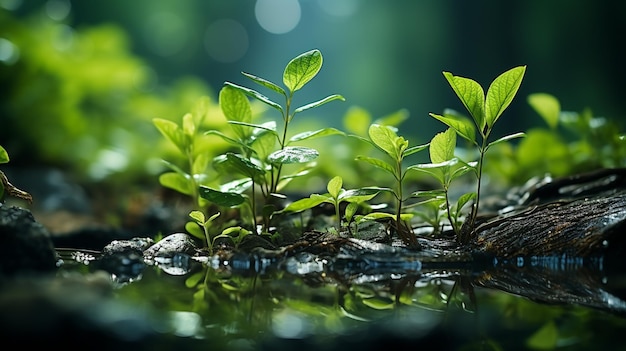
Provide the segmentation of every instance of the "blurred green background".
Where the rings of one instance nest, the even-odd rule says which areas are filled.
[[[285,64],[296,55],[317,47],[325,57],[321,73],[299,95],[298,105],[335,93],[343,94],[347,102],[330,104],[309,114],[339,129],[344,115],[351,106],[360,106],[376,117],[406,108],[411,116],[400,127],[413,143],[424,143],[445,126],[427,116],[429,112],[441,113],[445,107],[464,110],[441,74],[443,70],[478,80],[485,88],[499,74],[517,65],[529,66],[522,87],[495,134],[520,131],[543,123],[524,100],[529,93],[548,92],[558,97],[564,110],[579,111],[589,106],[598,115],[620,120],[624,115],[622,81],[626,73],[620,57],[626,26],[626,2],[543,0],[508,1],[398,0],[230,0],[226,1],[118,0],[71,1],[67,0],[0,0],[0,144],[6,148],[15,164],[50,163],[75,168],[93,180],[126,173],[153,175],[160,171],[157,161],[167,150],[150,120],[155,117],[179,120],[200,95],[208,95],[215,100],[224,80],[250,85],[240,74],[242,70],[280,83]],[[223,122],[216,106],[215,125]]]

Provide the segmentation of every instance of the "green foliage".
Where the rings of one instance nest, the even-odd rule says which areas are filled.
[[[371,124],[368,130],[369,139],[361,138],[370,143],[387,156],[385,159],[361,155],[357,156],[357,160],[364,161],[377,168],[382,170],[393,177],[394,183],[393,188],[381,187],[376,187],[370,188],[390,193],[394,196],[396,203],[396,212],[394,218],[396,230],[398,234],[407,245],[416,246],[417,242],[415,236],[405,221],[408,217],[403,215],[403,206],[405,202],[409,197],[405,197],[403,193],[403,182],[408,170],[403,167],[403,161],[406,157],[418,152],[427,148],[428,144],[409,147],[409,143],[405,138],[398,136],[394,128],[388,126],[376,124]],[[375,218],[392,217],[385,213],[371,213],[366,218]]]
[[[494,145],[524,136],[524,133],[517,133],[505,136],[489,142],[490,135],[495,124],[506,108],[510,105],[520,86],[527,66],[520,66],[511,69],[498,76],[490,85],[486,94],[481,86],[472,79],[456,76],[449,72],[443,72],[444,76],[455,93],[472,117],[476,129],[480,136],[478,140],[475,132],[467,123],[447,115],[429,114],[434,118],[442,122],[452,129],[459,135],[467,140],[478,150],[479,156],[477,163],[473,168],[477,178],[477,187],[476,194],[466,196],[463,200],[475,199],[469,219],[468,231],[470,231],[476,218],[479,204],[484,159],[487,150]],[[468,233],[456,232],[459,242],[467,242],[469,238]],[[450,142],[439,142],[446,147],[450,147]],[[441,150],[435,150],[435,154],[439,157]],[[456,227],[455,223],[450,224]]]
[[[295,57],[286,65],[283,75],[283,82],[287,90],[270,81],[248,73],[242,73],[246,78],[282,96],[285,100],[283,106],[255,90],[232,83],[226,82],[219,95],[219,104],[228,122],[232,126],[233,137],[219,131],[212,130],[207,133],[217,135],[238,149],[239,153],[227,153],[216,158],[213,164],[223,170],[229,170],[246,178],[238,180],[239,190],[249,187],[251,196],[249,201],[255,229],[257,227],[256,218],[257,211],[255,195],[256,189],[261,192],[265,206],[261,212],[263,220],[262,232],[266,232],[269,227],[270,217],[274,209],[270,198],[278,196],[279,191],[293,179],[305,175],[314,164],[310,163],[320,155],[318,151],[312,148],[292,145],[293,143],[325,136],[343,133],[333,128],[327,128],[299,133],[290,137],[288,133],[289,124],[298,113],[321,106],[333,100],[345,100],[342,96],[334,94],[322,99],[296,108],[292,108],[293,95],[315,77],[321,68],[323,60],[320,50],[311,50]],[[283,123],[282,130],[278,130],[277,123],[273,121],[261,124],[253,123],[250,105],[248,98],[252,98],[265,104],[279,112]],[[303,165],[290,174],[284,174],[287,165]],[[233,197],[224,195],[225,200]],[[214,201],[215,196],[207,200]],[[223,190],[213,190],[214,193]]]
[[[346,190],[342,188],[343,181],[340,176],[335,176],[328,182],[327,189],[328,192],[324,194],[311,194],[309,198],[301,199],[291,203],[282,210],[282,212],[298,212],[313,208],[323,203],[328,203],[334,206],[338,229],[342,228],[340,209],[340,203],[345,202],[356,205],[371,200],[380,192],[376,189],[367,188]],[[356,209],[354,205],[352,206],[349,205],[344,216],[349,223],[353,216]]]
[[[205,241],[210,254],[214,253],[213,252],[213,243],[216,238],[211,238],[210,230],[215,219],[220,216],[219,212],[214,214],[207,219],[203,212],[196,210],[189,212],[189,217],[193,218],[193,222],[187,222],[185,227],[189,233],[196,237]],[[200,231],[197,229],[200,228]]]

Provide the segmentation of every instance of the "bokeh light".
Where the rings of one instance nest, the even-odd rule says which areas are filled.
[[[298,24],[301,18],[301,8],[298,0],[257,0],[255,7],[255,14],[258,24],[265,30],[273,34],[284,34],[293,30]]]

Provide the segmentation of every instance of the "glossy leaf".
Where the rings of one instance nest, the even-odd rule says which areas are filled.
[[[221,161],[223,166],[229,167],[238,172],[249,177],[254,179],[265,174],[265,171],[261,167],[240,155],[232,153],[226,153],[223,159],[220,159],[219,156],[214,160],[214,164],[217,161]]]
[[[468,111],[481,131],[484,129],[486,123],[485,116],[485,96],[483,88],[474,80],[467,78],[456,76],[449,72],[443,72],[444,76],[454,91]]]
[[[313,78],[317,75],[322,66],[323,60],[322,53],[316,49],[304,53],[291,60],[286,67],[283,74],[283,82],[285,85],[292,93],[300,89]]]
[[[368,132],[370,138],[375,145],[395,160],[401,159],[402,152],[408,147],[408,142],[403,138],[398,136],[394,130],[390,127],[377,124],[372,124],[369,129]]]
[[[339,195],[339,200],[341,201],[354,202],[359,203],[371,200],[373,198],[378,195],[380,191],[375,189],[369,188],[362,188],[358,189],[350,189],[343,192]]]
[[[428,143],[426,144],[419,145],[411,147],[410,147],[405,150],[403,154],[403,157],[406,157],[413,154],[423,150],[429,147],[430,144]]]
[[[242,204],[246,199],[243,195],[235,193],[229,192],[223,192],[204,186],[199,186],[199,193],[201,197],[210,202],[219,206],[229,207],[233,207]]]
[[[189,213],[189,217],[190,217],[200,224],[204,224],[205,222],[205,217],[203,212],[202,211],[194,210]]]
[[[515,96],[521,84],[526,68],[526,66],[521,66],[510,69],[498,76],[491,84],[487,92],[485,104],[485,116],[488,127],[491,128],[504,111],[510,104]]]
[[[293,202],[286,206],[282,211],[285,212],[300,212],[314,207],[322,203],[331,201],[329,197],[317,194],[311,194],[309,198],[304,198]]]
[[[489,143],[487,147],[490,147],[496,144],[508,141],[513,139],[525,137],[526,134],[522,132],[518,132],[518,133],[511,134],[500,138],[490,143]]]
[[[229,85],[225,85],[220,91],[219,96],[219,104],[222,111],[227,120],[239,122],[250,123],[252,119],[252,113],[250,103],[247,96],[244,92]],[[234,131],[241,140],[245,140],[251,132],[246,128],[236,124],[231,124]]]
[[[536,93],[528,96],[527,100],[529,104],[544,120],[548,124],[550,128],[555,129],[558,125],[561,108],[559,100],[553,96],[549,94],[543,93]]]
[[[270,154],[267,158],[269,162],[276,164],[282,164],[305,163],[311,161],[315,159],[319,156],[319,152],[314,149],[306,147],[296,146],[298,147],[285,147],[284,149],[276,151]]]
[[[248,78],[252,80],[256,83],[261,85],[274,91],[286,97],[287,95],[284,89],[272,82],[254,75],[244,72],[242,72],[243,75]]]

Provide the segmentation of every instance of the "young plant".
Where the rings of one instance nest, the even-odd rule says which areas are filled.
[[[442,122],[454,130],[459,135],[476,147],[478,151],[478,161],[474,168],[477,179],[477,189],[473,205],[467,223],[466,229],[458,235],[459,242],[464,243],[469,241],[471,233],[477,214],[480,198],[482,173],[485,154],[490,147],[496,144],[524,136],[524,133],[514,133],[490,142],[489,139],[494,126],[506,108],[510,105],[520,86],[527,66],[518,66],[507,71],[498,76],[490,85],[486,94],[481,86],[474,80],[454,75],[449,72],[443,72],[444,76],[473,119],[474,125],[469,124],[448,115],[440,115],[429,113],[432,117]],[[480,139],[475,136],[477,128]]]
[[[293,178],[306,174],[309,166],[287,175],[283,174],[284,166],[290,164],[306,164],[316,159],[319,154],[316,149],[300,146],[292,146],[292,143],[324,136],[343,133],[333,128],[328,128],[300,133],[289,137],[288,129],[295,115],[307,110],[318,107],[334,100],[345,100],[342,96],[335,94],[314,102],[293,109],[293,99],[295,94],[317,75],[322,65],[323,59],[320,50],[311,50],[296,57],[287,64],[283,73],[283,82],[287,90],[268,80],[246,73],[242,73],[246,78],[282,96],[285,100],[282,105],[268,98],[255,90],[228,82],[224,86],[220,92],[219,103],[227,120],[231,125],[235,134],[234,138],[217,131],[208,132],[220,136],[239,149],[239,153],[228,153],[217,158],[213,164],[225,170],[231,170],[246,177],[235,182],[236,190],[223,188],[219,190],[209,189],[204,192],[217,195],[221,193],[234,194],[251,187],[251,196],[250,204],[256,228],[256,209],[255,190],[259,190],[263,197],[265,206],[262,211],[263,225],[260,231],[265,232],[269,229],[269,219],[275,209],[270,202],[271,196],[277,196],[279,191]],[[273,121],[261,124],[252,123],[252,118],[249,97],[258,100],[279,112],[283,123],[282,130],[278,130],[277,123]]]
[[[196,222],[188,222],[185,226],[188,232],[198,237],[197,232],[192,226],[196,225],[202,229],[202,233],[204,234],[204,238],[200,237],[200,239],[205,239],[209,254],[213,254],[213,243],[215,238],[212,239],[210,233],[210,229],[213,222],[220,214],[219,212],[213,215],[207,219],[202,211],[194,210],[189,213],[189,216]]]
[[[282,211],[287,212],[299,212],[310,209],[323,203],[328,203],[333,205],[335,210],[335,217],[337,221],[337,230],[340,231],[342,227],[342,217],[340,211],[340,204],[343,202],[349,202],[348,207],[345,211],[346,222],[350,221],[356,210],[355,206],[359,204],[370,200],[376,196],[380,191],[368,188],[346,190],[342,188],[343,179],[339,176],[336,176],[328,182],[327,187],[328,193],[322,194],[311,194],[309,198],[300,199],[286,206]]]
[[[402,137],[397,135],[394,128],[388,126],[376,124],[372,124],[368,130],[369,139],[362,139],[369,142],[386,155],[388,159],[381,159],[373,157],[360,155],[357,159],[368,163],[384,171],[393,176],[395,183],[392,188],[376,187],[370,188],[391,193],[395,199],[396,203],[395,214],[379,212],[372,213],[365,216],[369,219],[386,218],[390,218],[394,220],[396,231],[405,244],[413,247],[417,246],[417,241],[415,236],[405,221],[411,218],[411,214],[403,214],[403,206],[405,202],[411,196],[405,197],[403,190],[403,181],[408,170],[403,168],[403,160],[408,156],[427,148],[428,144],[410,147],[408,141]]]
[[[466,193],[458,198],[456,205],[452,206],[449,194],[450,187],[453,180],[461,176],[474,169],[476,162],[467,164],[455,157],[456,141],[456,133],[454,129],[449,128],[444,132],[438,133],[432,139],[429,145],[430,164],[420,164],[408,167],[410,168],[428,173],[438,180],[441,185],[444,199],[442,203],[449,222],[457,236],[460,231],[462,223],[460,220],[462,208],[470,201],[475,198],[476,193],[472,192]],[[430,192],[416,192],[413,196],[420,197],[418,196],[439,197],[441,192],[435,191]]]

